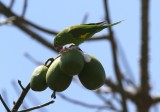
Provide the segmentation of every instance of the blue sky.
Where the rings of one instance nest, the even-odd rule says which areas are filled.
[[[27,59],[26,59],[24,55],[26,52],[30,54],[39,61],[44,62],[51,57],[55,57],[58,55],[45,47],[41,45],[36,41],[31,39],[28,35],[25,34],[15,27],[11,25],[0,25],[0,33],[1,41],[0,48],[1,54],[0,63],[1,61],[0,68],[1,68],[0,73],[1,77],[0,86],[0,91],[6,89],[9,100],[10,107],[12,107],[12,101],[17,99],[17,95],[11,83],[11,81],[21,80],[24,86],[30,81],[30,76],[36,65]],[[27,12],[25,16],[28,19],[34,22],[47,28],[59,31],[66,27],[76,24],[81,23],[85,14],[89,14],[88,15],[87,23],[94,22],[99,22],[104,20],[104,12],[103,1],[97,0],[81,0],[77,1],[73,0],[59,0],[55,1],[47,0],[34,0],[32,1],[30,0],[28,6]],[[131,1],[125,0],[121,1],[113,0],[109,2],[110,11],[112,22],[116,22],[121,20],[125,20],[124,22],[118,25],[113,27],[116,36],[120,44],[124,51],[128,61],[137,84],[139,83],[139,74],[140,32],[140,2],[137,0]],[[159,84],[160,84],[158,79],[159,75],[160,58],[160,51],[158,50],[160,39],[159,37],[160,35],[159,29],[160,25],[160,17],[159,13],[157,13],[159,1],[151,1],[150,10],[150,64],[150,70],[151,78],[150,83],[153,88],[152,94],[158,93],[160,91]],[[93,55],[99,59],[104,67],[107,77],[110,77],[114,79],[114,74],[112,64],[112,57],[110,49],[110,44],[106,41],[98,41],[96,42],[86,42],[81,45],[81,49],[88,53]],[[86,89],[72,82],[70,86],[67,90],[63,92],[66,96],[79,100],[93,104],[103,104],[103,102],[96,97],[93,92]],[[77,112],[84,112],[97,111],[94,109],[89,109],[76,105],[70,104],[63,100],[58,96],[54,104],[46,107],[44,107],[50,111],[48,112],[68,112],[72,111]],[[40,93],[31,91],[30,92],[43,103],[50,100],[51,91],[48,89]],[[21,14],[22,4],[23,6],[23,1],[17,0],[15,4],[13,9],[17,14]],[[53,41],[53,36],[41,33],[45,38],[51,42]],[[123,64],[121,60],[120,62],[123,72],[127,74],[127,71]],[[5,3],[9,5],[10,0],[0,0]],[[97,34],[98,35],[107,33],[105,30]],[[0,109],[4,111],[2,104],[0,102]],[[28,103],[29,107],[36,106],[28,102]],[[1,14],[0,19],[4,18]]]

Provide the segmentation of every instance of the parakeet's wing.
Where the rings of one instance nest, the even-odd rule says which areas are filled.
[[[107,23],[105,20],[104,22],[92,23],[87,24],[83,24],[75,26],[70,27],[70,31],[69,31],[73,36],[75,38],[85,38],[85,39],[89,38],[95,34],[96,33],[104,29],[105,28],[107,28],[115,25],[121,23],[119,22],[123,22],[121,21],[111,24],[107,24]]]
[[[86,25],[100,25],[107,24],[107,22],[105,21],[102,22],[94,23],[83,24]]]
[[[107,28],[120,23],[121,21],[111,24],[107,24],[107,22],[105,21],[103,22],[95,23],[83,24],[75,25],[67,28],[62,31],[58,34],[56,36],[54,40],[54,47],[57,47],[72,43],[75,43],[73,44],[78,45],[85,41],[86,39],[90,38],[96,33],[104,29],[105,28]]]
[[[82,24],[78,26],[73,26],[69,29],[71,30],[68,32],[72,34],[74,38],[77,38],[86,39],[90,37],[97,32],[98,29],[97,24],[93,23],[89,23],[91,24]]]

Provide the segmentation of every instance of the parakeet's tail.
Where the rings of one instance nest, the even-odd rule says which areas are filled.
[[[122,22],[122,21],[117,22],[112,24],[107,24],[107,22],[105,20],[104,22],[98,23],[97,24],[97,25],[102,26],[105,28],[107,28],[118,24]]]

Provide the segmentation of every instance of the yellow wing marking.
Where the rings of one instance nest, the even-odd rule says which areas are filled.
[[[85,38],[91,33],[86,33],[81,35],[80,34],[80,38]]]

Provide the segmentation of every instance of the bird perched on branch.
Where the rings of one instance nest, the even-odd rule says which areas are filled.
[[[78,45],[82,43],[86,40],[92,37],[95,33],[99,32],[104,29],[115,25],[120,23],[121,21],[111,24],[107,24],[107,22],[106,21],[97,23],[82,24],[71,26],[67,28],[66,28],[60,32],[56,35],[53,42],[54,46],[54,48],[58,50],[58,49],[62,49],[63,46],[67,44],[71,44],[72,43],[78,46]]]

